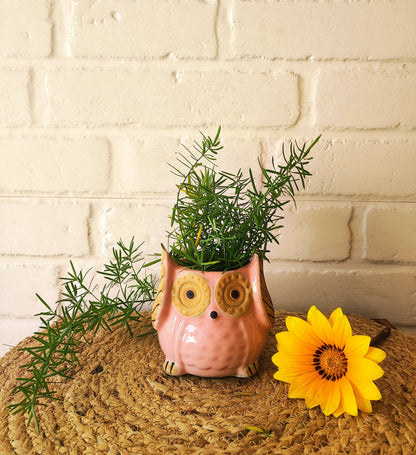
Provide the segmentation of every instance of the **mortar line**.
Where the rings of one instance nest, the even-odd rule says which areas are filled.
[[[10,199],[21,200],[29,199],[50,200],[58,200],[89,201],[101,201],[104,203],[107,201],[121,201],[125,202],[130,201],[166,201],[164,202],[174,201],[176,195],[162,194],[156,194],[130,195],[126,194],[114,195],[60,195],[40,194],[36,195],[30,194],[0,194],[0,200],[6,200]],[[356,205],[374,204],[397,205],[403,204],[408,205],[416,205],[416,200],[388,199],[354,199],[327,197],[324,196],[321,198],[305,196],[296,196],[297,203],[339,204]]]

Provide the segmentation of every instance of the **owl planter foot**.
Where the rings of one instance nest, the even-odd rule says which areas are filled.
[[[204,377],[221,377],[226,376],[251,377],[258,372],[258,359],[263,349],[274,318],[274,310],[264,279],[262,261],[256,254],[249,264],[239,269],[225,272],[202,272],[184,268],[175,263],[165,251],[162,256],[161,279],[152,311],[152,323],[157,331],[160,345],[166,357],[163,367],[166,373],[173,376],[188,374]]]
[[[254,376],[258,371],[258,362],[255,362],[251,364],[242,369],[242,371],[241,373],[237,373],[235,376],[243,378],[248,378]]]
[[[174,361],[165,360],[163,367],[164,371],[169,375],[174,376],[179,376],[185,373],[180,373],[178,368]]]

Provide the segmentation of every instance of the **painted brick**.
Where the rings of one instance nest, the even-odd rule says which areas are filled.
[[[349,257],[351,236],[348,224],[352,213],[351,207],[320,204],[315,203],[313,207],[303,203],[298,205],[298,210],[285,208],[283,214],[284,218],[281,224],[285,226],[280,230],[279,244],[270,245],[270,257],[274,259],[320,261],[341,261]]]
[[[215,21],[217,7],[216,2],[202,2],[197,0],[179,1],[161,0],[157,2],[145,0],[134,1],[126,0],[113,0],[109,2],[97,2],[92,4],[90,0],[82,0],[74,3],[73,14],[71,51],[74,56],[91,57],[162,57],[168,55],[173,55],[179,57],[212,58],[216,55]]]
[[[31,123],[30,102],[28,87],[29,83],[29,72],[25,70],[15,69],[8,69],[2,68],[0,71],[0,124],[3,126],[19,126]]]
[[[367,211],[365,219],[365,258],[372,261],[391,262],[407,262],[416,263],[416,208],[410,205],[403,204],[403,207],[372,207]]]
[[[333,58],[368,59],[411,58],[416,57],[416,29],[414,25],[416,14],[416,3],[412,0],[406,0],[391,2],[330,2],[292,1],[294,2],[247,1],[235,0],[233,13],[234,47],[236,56],[250,56],[274,58],[292,58],[296,59],[312,57],[320,59]]]
[[[416,180],[413,175],[416,164],[416,142],[412,140],[377,140],[365,139],[361,134],[361,138],[350,140],[329,140],[321,139],[312,152],[313,159],[308,168],[313,176],[307,179],[306,188],[301,194],[338,195],[356,197],[375,196],[381,198],[398,198],[411,197],[416,194]],[[263,141],[268,159],[273,156],[276,160],[280,156],[281,144],[280,140],[273,140]]]
[[[103,255],[109,256],[112,249],[120,239],[127,245],[134,236],[136,246],[144,242],[144,244],[141,250],[145,254],[161,253],[161,242],[167,247],[166,231],[170,229],[170,223],[169,216],[171,212],[171,203],[164,205],[154,201],[153,204],[150,200],[148,204],[141,204],[135,203],[127,204],[115,203],[110,207],[104,208],[103,219],[104,231],[102,247],[101,251]]]
[[[11,2],[7,0],[0,0],[0,56],[27,57],[48,57],[51,51],[51,23],[49,19],[50,5],[50,1],[46,0],[14,0]]]
[[[72,139],[68,138],[54,138],[22,137],[0,139],[0,191],[10,193],[23,191],[30,192],[103,192],[108,188],[109,180],[109,154],[108,145],[105,140],[93,138]]]
[[[22,319],[4,318],[0,318],[0,358],[13,347],[25,338],[31,335],[40,328],[39,320],[34,318]]]
[[[54,255],[81,255],[89,253],[88,232],[88,224],[89,208],[87,204],[81,204],[61,202],[43,202],[28,200],[24,202],[5,201],[0,202],[0,254],[13,255],[45,256]]]
[[[275,307],[291,311],[306,311],[310,306],[315,305],[322,311],[330,312],[340,306],[345,313],[354,313],[371,318],[387,318],[393,323],[400,323],[410,325],[416,325],[416,285],[414,269],[410,270],[397,269],[390,266],[371,270],[350,268],[339,270],[329,270],[325,267],[312,269],[299,268],[288,268],[283,265],[279,268],[279,264],[266,264],[266,282]]]
[[[151,137],[153,138],[125,140],[114,142],[113,149],[113,188],[115,192],[127,192],[154,193],[175,192],[177,180],[171,173],[167,162],[175,163],[175,153],[181,150],[180,141],[178,138],[170,137]]]
[[[356,71],[346,68],[342,71],[322,71],[318,76],[316,92],[316,122],[317,127],[340,128],[412,128],[416,127],[416,75],[404,72],[389,72]]]
[[[164,193],[175,194],[177,189],[176,185],[180,182],[180,178],[174,175],[167,163],[184,168],[175,160],[179,153],[187,153],[181,144],[192,149],[193,141],[200,142],[200,137],[196,136],[190,137],[177,138],[171,137],[157,137],[122,141],[118,141],[114,148],[113,158],[114,182],[114,191],[119,192]],[[252,140],[247,141],[225,136],[220,140],[224,148],[218,153],[216,163],[217,169],[236,173],[240,166],[247,176],[248,168],[252,168],[258,181],[259,177],[257,158],[260,154],[260,141]],[[215,131],[206,134],[215,137]]]
[[[58,285],[58,271],[56,267],[37,264],[17,265],[5,264],[0,266],[0,317],[31,317],[45,309],[43,305],[36,296],[36,292],[49,304],[54,304],[57,300],[59,296]]]
[[[104,126],[108,125],[175,126],[192,126],[210,124],[228,126],[289,126],[297,120],[299,114],[298,99],[298,77],[288,72],[270,73],[248,73],[229,71],[192,71],[174,72],[157,69],[130,71],[118,69],[73,69],[50,71],[47,77],[47,83],[50,107],[49,121],[52,126]]]

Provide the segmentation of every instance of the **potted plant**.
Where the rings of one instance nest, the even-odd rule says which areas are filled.
[[[262,262],[267,256],[269,243],[277,242],[283,207],[294,198],[295,192],[305,185],[305,177],[311,174],[305,169],[311,159],[310,152],[319,137],[309,145],[290,144],[288,153],[282,150],[283,163],[266,168],[259,162],[262,178],[261,187],[255,183],[252,171],[245,177],[240,169],[235,173],[218,170],[215,165],[216,154],[221,150],[219,128],[214,139],[202,135],[202,144],[194,143],[193,151],[187,148],[178,157],[179,166],[172,166],[173,173],[181,179],[171,215],[171,231],[167,233],[168,246],[163,248],[162,258],[146,263],[140,245],[135,245],[134,238],[126,245],[120,240],[113,249],[113,257],[100,273],[105,279],[104,287],[98,288],[89,272],[77,271],[72,263],[70,271],[63,281],[62,298],[52,306],[38,296],[45,309],[40,315],[41,327],[32,337],[33,344],[22,348],[30,359],[22,367],[25,372],[14,389],[17,399],[10,407],[14,413],[26,413],[39,432],[36,408],[56,396],[51,384],[62,378],[69,379],[75,365],[79,364],[78,354],[92,332],[120,325],[132,334],[131,322],[143,319],[143,305],[153,304],[152,321],[158,333],[161,346],[167,356],[163,370],[172,375],[190,373],[205,376],[251,376],[256,372],[258,359],[273,319],[273,306],[264,280]],[[160,282],[146,272],[146,267],[160,261],[162,269]],[[178,327],[170,340],[167,333]],[[181,343],[187,345],[185,349],[177,349]]]
[[[218,170],[215,164],[216,156],[220,148],[220,127],[214,139],[202,135],[202,144],[195,143],[192,151],[187,148],[179,155],[177,167],[172,167],[175,174],[181,179],[171,217],[172,230],[168,233],[169,247],[162,255],[161,279],[152,312],[153,325],[158,332],[160,345],[166,356],[163,368],[170,375],[192,374],[205,377],[226,376],[250,377],[258,371],[258,360],[274,318],[273,304],[269,295],[263,273],[263,259],[267,259],[268,247],[271,242],[276,242],[284,205],[294,199],[295,191],[305,184],[305,177],[311,174],[305,169],[311,159],[310,152],[319,137],[309,147],[290,144],[289,155],[282,151],[283,162],[266,168],[259,162],[262,178],[261,185],[256,184],[251,168],[248,176],[244,177],[241,169],[234,173]]]

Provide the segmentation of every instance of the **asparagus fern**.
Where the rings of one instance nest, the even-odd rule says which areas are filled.
[[[178,264],[191,268],[205,271],[212,270],[226,270],[242,267],[250,261],[254,253],[258,253],[262,258],[267,259],[268,247],[271,242],[278,242],[278,231],[281,227],[282,213],[284,206],[293,199],[297,190],[305,187],[305,179],[311,173],[306,169],[311,160],[310,151],[320,138],[315,139],[309,146],[289,143],[289,154],[283,144],[282,151],[283,164],[278,164],[272,159],[271,167],[267,168],[258,161],[262,176],[261,185],[256,184],[251,168],[248,176],[244,177],[241,169],[234,173],[217,170],[215,161],[218,153],[222,148],[219,141],[220,127],[213,139],[202,134],[202,144],[194,143],[193,149],[186,148],[178,157],[179,166],[171,166],[174,174],[181,179],[171,217],[171,230],[168,234],[170,255]]]
[[[97,332],[100,328],[109,329],[119,325],[133,336],[131,322],[142,320],[142,315],[140,311],[144,305],[153,302],[156,286],[153,275],[141,275],[145,266],[141,248],[142,244],[135,246],[133,238],[128,246],[121,241],[117,243],[118,248],[113,248],[113,258],[100,273],[105,279],[105,285],[99,290],[89,272],[77,271],[71,261],[71,269],[67,277],[63,278],[63,288],[62,297],[55,306],[51,306],[38,295],[46,310],[39,314],[41,327],[32,337],[36,345],[20,349],[29,355],[29,361],[21,367],[27,371],[26,376],[17,379],[18,383],[13,392],[21,395],[21,400],[11,405],[12,413],[26,413],[28,417],[28,424],[33,420],[38,432],[39,426],[36,411],[37,407],[46,405],[47,401],[56,398],[51,385],[59,379],[71,379],[71,370],[74,365],[80,364],[78,355],[83,343],[87,342],[86,335],[90,332]]]

